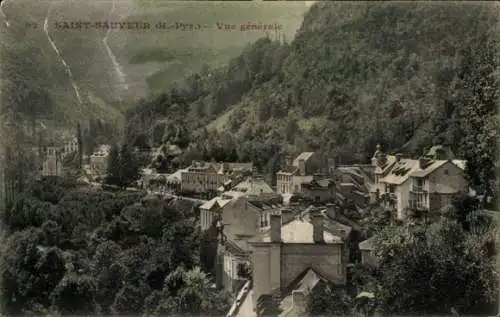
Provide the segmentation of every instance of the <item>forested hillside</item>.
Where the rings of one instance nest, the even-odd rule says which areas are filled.
[[[22,1],[3,1],[0,10],[1,33],[0,50],[2,55],[1,76],[2,110],[3,114],[11,111],[9,120],[25,131],[24,139],[30,138],[33,129],[44,130],[49,134],[57,130],[74,129],[76,120],[89,128],[85,121],[95,119],[112,126],[115,135],[121,133],[123,125],[123,110],[151,91],[161,91],[170,87],[171,82],[187,73],[199,71],[203,65],[218,66],[225,65],[231,57],[237,56],[246,45],[264,35],[262,30],[243,32],[218,30],[216,22],[240,24],[249,21],[257,22],[282,23],[284,28],[275,36],[285,35],[291,38],[299,26],[306,7],[303,2],[298,2],[283,9],[283,5],[250,2],[240,3],[221,3],[173,1],[166,5],[160,2],[141,4],[131,0],[87,1],[81,2],[70,0],[55,2]],[[151,25],[152,29],[145,31],[129,29],[121,30],[96,27],[86,28],[69,28],[70,22],[99,22],[140,21]],[[180,29],[158,30],[154,27],[157,22],[171,23],[198,23],[207,25],[207,29],[190,31]],[[93,133],[94,139],[100,133]]]
[[[70,178],[48,177],[30,184],[30,188],[20,194],[13,208],[1,215],[6,236],[1,252],[1,307],[3,316],[48,316],[87,315],[112,316],[121,315],[178,316],[182,313],[193,316],[221,316],[229,309],[230,295],[210,287],[210,278],[200,270],[199,255],[202,235],[197,225],[198,219],[193,204],[185,200],[169,200],[145,196],[145,192],[115,191],[106,191],[79,184]]]
[[[484,123],[493,112],[497,101],[498,39],[498,10],[491,4],[474,5],[452,4],[428,5],[383,3],[355,4],[321,2],[311,6],[293,42],[287,43],[268,38],[260,39],[223,68],[208,70],[187,78],[177,88],[140,103],[129,115],[129,131],[132,136],[143,133],[151,137],[154,143],[177,142],[183,146],[192,143],[185,155],[185,163],[198,156],[245,160],[252,159],[263,169],[275,169],[282,151],[314,150],[335,155],[344,162],[365,161],[372,153],[377,142],[381,142],[385,149],[420,155],[425,149],[436,143],[449,143],[457,154],[468,159],[471,151],[492,151],[496,123],[480,129],[471,125],[469,118]]]

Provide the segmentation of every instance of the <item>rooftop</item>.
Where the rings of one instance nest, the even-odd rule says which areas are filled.
[[[291,165],[298,167],[300,159],[301,160],[303,160],[307,162],[314,154],[314,152],[303,152],[297,156],[293,162],[293,164]]]
[[[298,167],[294,166],[285,166],[277,173],[282,173],[293,174],[298,171]]]
[[[209,210],[213,208],[216,204],[221,208],[225,206],[231,199],[224,199],[220,197],[216,197],[206,202],[199,207],[201,209]]]
[[[405,182],[409,177],[410,173],[419,169],[419,164],[418,160],[410,159],[401,159],[399,162],[395,163],[389,172],[381,181],[385,183],[399,185]]]
[[[247,178],[247,179],[241,182],[232,188],[232,191],[243,192],[241,193],[259,195],[265,193],[274,193],[274,191],[263,179]]]
[[[374,237],[372,237],[359,243],[359,249],[362,250],[370,251],[373,250],[374,244]]]
[[[303,183],[301,185],[307,188],[322,188],[326,189],[330,188],[335,185],[335,184],[332,179],[328,178],[323,178],[325,179],[313,180],[309,182]]]
[[[376,165],[375,172],[377,174],[385,173],[388,169],[390,169],[392,166],[396,161],[396,156],[392,155],[386,155],[387,162],[386,163],[383,167],[377,166]]]
[[[187,171],[187,169],[180,169],[178,170],[172,174],[168,175],[166,179],[167,179],[168,182],[179,182],[181,181],[181,177],[182,173]]]
[[[258,200],[249,200],[248,203],[257,208],[262,210],[266,210],[275,209],[279,208],[283,206],[282,204],[276,203],[272,201]]]
[[[283,243],[308,243],[313,244],[313,225],[309,221],[298,219],[296,219],[282,226],[281,231],[281,237]],[[323,237],[325,243],[334,244],[343,243],[341,238],[334,235],[325,228]],[[270,233],[269,231],[260,236],[260,242],[270,242]]]

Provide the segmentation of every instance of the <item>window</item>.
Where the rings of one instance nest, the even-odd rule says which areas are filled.
[[[423,179],[421,178],[417,178],[416,181],[417,186],[419,187],[423,187],[424,183]]]
[[[270,215],[269,213],[261,212],[260,217],[260,227],[263,228],[268,226],[270,222]]]
[[[244,263],[241,262],[237,263],[237,278],[246,279],[250,277],[250,269],[247,263]]]
[[[445,169],[444,171],[444,175],[448,175],[449,174],[448,169]]]

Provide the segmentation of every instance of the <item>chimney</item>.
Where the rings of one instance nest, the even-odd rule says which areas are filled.
[[[270,219],[270,233],[271,243],[281,243],[281,234],[282,218],[280,214],[271,214]]]
[[[328,170],[330,174],[333,174],[334,170],[335,172],[336,167],[336,163],[334,158],[330,158],[329,160],[328,158]]]
[[[281,208],[282,222],[282,223],[286,223],[294,219],[295,217],[294,211],[289,208]]]
[[[326,205],[326,212],[328,217],[332,219],[336,219],[337,212],[336,211],[336,206],[334,204],[330,203],[329,203],[327,204]]]
[[[323,243],[324,241],[324,218],[321,214],[317,213],[316,213],[312,215],[313,235],[313,239],[314,243]]]
[[[427,162],[426,158],[422,157],[420,157],[418,161],[419,161],[419,167],[420,169],[424,169]]]
[[[302,176],[306,175],[306,168],[305,161],[303,159],[299,159],[298,162],[298,166],[301,177]]]
[[[402,156],[402,154],[401,153],[397,153],[395,156],[396,158],[396,162],[399,162],[401,160]]]

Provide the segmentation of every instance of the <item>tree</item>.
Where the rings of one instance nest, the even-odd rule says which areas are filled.
[[[64,277],[54,290],[51,296],[53,305],[57,308],[58,312],[62,314],[95,314],[97,310],[97,306],[95,300],[95,281],[89,276],[85,275],[79,276],[75,274],[69,274]]]
[[[413,225],[397,226],[393,225],[388,227],[377,235],[375,239],[375,254],[378,260],[379,272],[375,294],[378,307],[390,313],[417,312],[449,313],[450,309],[454,308],[461,312],[468,312],[491,303],[496,297],[497,289],[494,266],[491,258],[484,255],[484,240],[478,240],[475,234],[464,231],[461,224],[453,220],[443,218],[430,225]],[[448,285],[455,285],[451,289]]]
[[[2,277],[2,299],[3,303],[2,308],[6,314],[13,315],[20,313],[24,307],[26,308],[29,302],[35,302],[45,307],[50,305],[49,297],[50,293],[64,276],[65,268],[65,262],[61,250],[57,248],[52,248],[42,247],[43,236],[40,229],[31,228],[26,230],[17,232],[10,236],[6,243],[6,252],[3,259],[3,264],[1,273]]]
[[[181,266],[169,274],[165,279],[163,291],[158,300],[158,305],[155,311],[156,314],[163,315],[175,316],[179,314],[186,314],[197,316],[216,315],[220,315],[226,312],[229,307],[230,297],[224,292],[217,291],[210,288],[210,282],[206,274],[202,272],[198,266],[190,270],[186,270]]]
[[[117,186],[123,189],[130,185],[135,181],[139,179],[140,175],[140,163],[135,156],[131,149],[128,145],[124,144],[119,151],[115,148],[112,148],[109,155],[108,168],[107,174],[105,179],[105,183]]]

